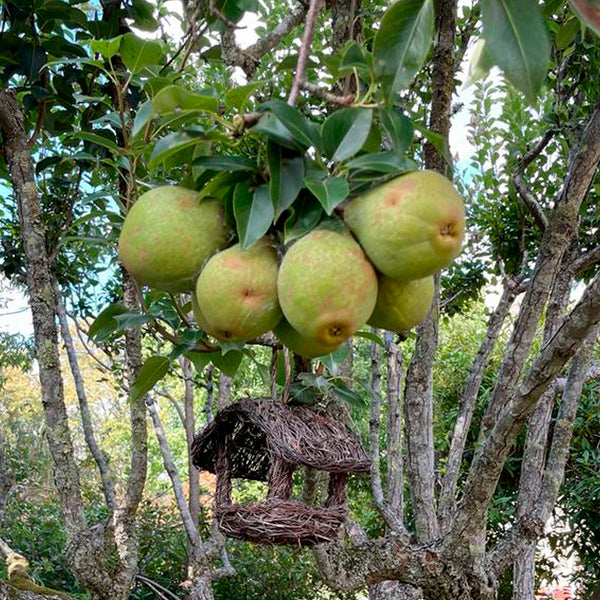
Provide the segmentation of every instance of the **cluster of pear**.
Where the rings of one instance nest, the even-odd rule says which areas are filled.
[[[344,229],[317,228],[293,243],[280,260],[273,240],[266,236],[244,251],[239,244],[226,247],[230,238],[222,203],[215,199],[199,199],[198,193],[178,186],[161,186],[142,195],[126,216],[119,242],[119,259],[138,283],[171,292],[192,292],[193,310],[198,326],[207,333],[221,341],[246,341],[272,330],[282,343],[298,354],[313,357],[330,353],[365,324],[397,332],[408,331],[427,317],[434,293],[433,274],[449,264],[460,252],[464,231],[465,212],[462,200],[450,181],[433,171],[419,171],[400,176],[352,199],[344,208]]]

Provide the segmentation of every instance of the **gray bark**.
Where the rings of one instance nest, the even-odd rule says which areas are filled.
[[[88,448],[98,468],[101,478],[103,493],[108,506],[113,512],[116,508],[117,504],[116,500],[114,480],[109,466],[107,457],[99,446],[93,428],[93,420],[90,410],[82,374],[80,370],[75,347],[70,331],[65,309],[58,286],[55,281],[55,289],[57,304],[57,312],[62,336],[78,399],[84,436]]]
[[[490,317],[484,339],[473,362],[461,399],[460,408],[454,428],[450,449],[446,460],[439,505],[439,511],[442,532],[446,534],[450,527],[456,508],[456,491],[463,454],[480,387],[491,355],[506,318],[520,289],[518,282],[512,279],[508,279],[497,307]]]
[[[409,585],[393,581],[386,581],[370,587],[369,592],[369,600],[423,600],[423,594],[421,590]]]

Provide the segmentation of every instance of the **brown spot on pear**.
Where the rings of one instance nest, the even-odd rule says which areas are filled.
[[[269,331],[275,327],[282,317],[277,295],[278,262],[276,253],[269,239],[264,238],[245,251],[237,244],[213,256],[207,263],[197,280],[195,314],[199,325],[205,331],[219,340],[237,342],[246,341]]]
[[[383,276],[379,276],[379,289],[375,308],[368,322],[372,326],[400,333],[411,329],[425,320],[430,309],[434,294],[434,280],[433,276],[415,280],[407,280],[393,279]]]
[[[375,305],[377,293],[377,278],[374,270],[354,239],[348,234],[323,229],[313,231],[296,242],[285,255],[280,268],[278,282],[279,299],[284,315],[290,324],[299,334],[328,347],[335,347],[349,337],[367,321]]]
[[[385,276],[397,279],[418,279],[426,277],[449,265],[460,252],[465,231],[465,212],[463,201],[450,181],[438,173],[426,170],[403,175],[368,191],[352,200],[343,212],[345,220],[373,264]]]
[[[127,214],[119,240],[119,259],[126,269],[139,283],[170,292],[192,291],[201,267],[211,255],[226,244],[228,233],[225,222],[222,202],[214,199],[200,199],[198,192],[177,186],[161,186],[147,192],[140,197]]]

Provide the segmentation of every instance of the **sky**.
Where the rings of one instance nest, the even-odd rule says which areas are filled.
[[[453,156],[457,157],[456,167],[460,171],[467,169],[474,149],[467,138],[467,128],[469,121],[469,108],[473,98],[473,85],[472,87],[459,89],[459,94],[453,101],[463,106],[453,117],[450,135],[450,148]],[[0,298],[3,302],[0,308],[0,331],[12,333],[20,333],[27,336],[32,335],[33,331],[30,312],[27,305],[27,300],[20,291],[14,289],[0,292]],[[164,22],[164,29],[169,36],[176,40],[182,38],[184,31],[182,24],[182,0],[166,0],[165,5],[169,13]],[[247,12],[240,23],[240,27],[236,32],[237,41],[241,48],[248,47],[258,39],[256,29],[260,22],[258,14]],[[473,51],[473,44],[464,57],[463,79],[468,71],[468,67]],[[242,71],[238,69],[233,78],[242,84],[245,80]],[[159,34],[137,31],[135,33],[145,38],[155,37]],[[471,0],[459,0],[459,8],[471,5]],[[491,77],[499,77],[497,73],[492,72]]]

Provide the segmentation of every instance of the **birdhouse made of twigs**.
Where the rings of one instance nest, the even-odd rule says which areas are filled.
[[[220,530],[227,536],[260,543],[310,545],[334,540],[345,517],[346,484],[349,473],[369,471],[370,463],[357,437],[344,424],[327,414],[305,406],[291,406],[265,399],[245,398],[219,412],[211,423],[197,435],[192,448],[193,463],[199,470],[206,470],[216,474],[216,516]],[[322,506],[309,505],[291,498],[294,471],[300,466],[329,473],[327,498]],[[232,481],[236,478],[268,482],[268,497],[261,503],[237,504],[232,502]]]

